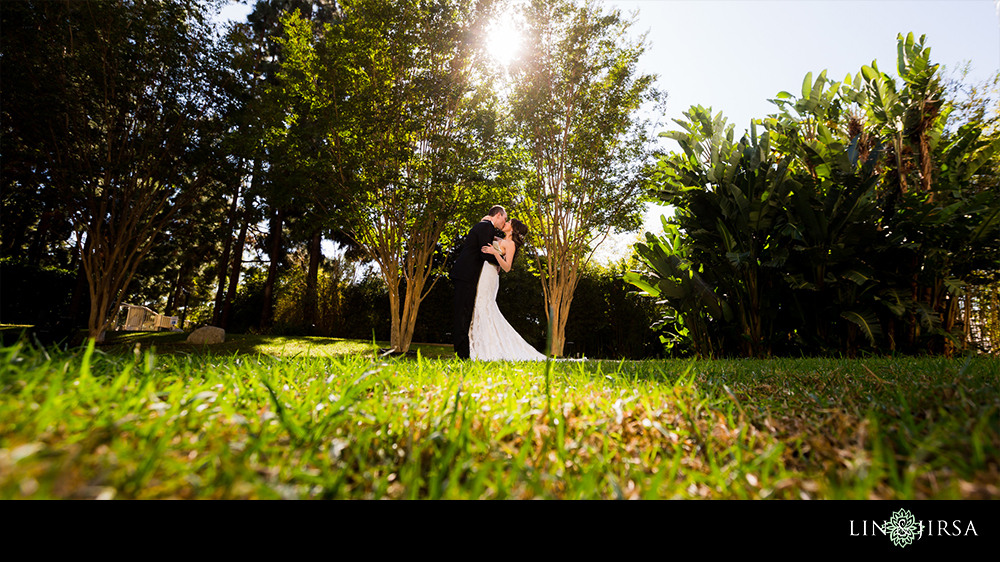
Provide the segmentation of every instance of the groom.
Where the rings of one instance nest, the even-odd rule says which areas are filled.
[[[458,358],[469,359],[470,355],[469,333],[475,302],[478,283],[484,261],[489,261],[496,265],[496,258],[491,254],[481,252],[482,247],[493,243],[495,230],[503,228],[507,220],[507,214],[503,207],[498,205],[491,208],[487,216],[470,230],[465,239],[459,256],[452,268],[451,275],[455,288],[454,301],[454,350]]]

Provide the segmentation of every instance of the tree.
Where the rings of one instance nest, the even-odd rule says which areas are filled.
[[[341,25],[339,7],[331,0],[271,0],[259,3],[248,18],[267,50],[265,79],[261,95],[273,112],[273,118],[265,130],[264,143],[268,162],[265,200],[270,209],[269,249],[270,261],[260,325],[261,331],[270,328],[273,315],[273,295],[280,265],[286,257],[285,247],[302,239],[309,239],[310,263],[305,313],[309,317],[315,310],[322,233],[327,229],[337,209],[339,192],[328,177],[334,173],[329,160],[329,151],[324,149],[326,126],[330,117],[316,99],[300,95],[305,91],[295,85],[296,63],[289,58],[288,50],[299,48],[285,40],[290,17],[294,15],[299,28],[297,40],[309,45],[321,39],[326,27]]]
[[[865,99],[868,121],[877,127],[875,134],[889,148],[883,167],[887,181],[883,182],[884,206],[883,229],[893,233],[896,241],[910,249],[907,259],[893,272],[899,285],[908,284],[909,300],[905,333],[892,336],[893,342],[900,338],[908,345],[926,349],[919,342],[923,335],[941,336],[931,343],[931,350],[949,355],[964,338],[955,332],[961,298],[967,287],[995,281],[1000,265],[1000,203],[996,188],[996,172],[987,165],[1000,150],[1000,140],[983,134],[985,122],[974,120],[965,122],[955,130],[949,130],[949,116],[955,108],[941,82],[938,64],[932,64],[924,35],[917,40],[912,33],[897,36],[897,69],[903,85],[897,90],[895,81],[873,65],[864,67],[855,82]],[[921,185],[921,190],[907,190],[907,185]]]
[[[986,165],[1000,149],[1000,142],[983,135],[982,123],[967,122],[951,130],[945,122],[954,105],[943,95],[926,47],[911,35],[899,35],[899,71],[906,84],[897,90],[895,81],[872,65],[838,83],[807,73],[799,98],[783,91],[773,101],[781,111],[751,125],[750,135],[733,144],[731,132],[722,133],[724,120],[697,106],[684,115],[683,130],[663,134],[678,141],[684,152],[663,157],[651,189],[656,197],[679,208],[666,230],[673,235],[637,247],[647,271],[630,273],[626,278],[652,296],[664,296],[686,322],[685,327],[699,353],[714,355],[725,349],[749,356],[796,353],[840,353],[853,357],[862,347],[912,353],[931,351],[951,355],[964,339],[957,320],[964,291],[994,279],[1000,263],[1000,197],[995,189],[996,177]],[[757,137],[758,124],[766,129]]]
[[[792,179],[788,159],[781,160],[771,153],[769,133],[758,136],[753,124],[750,135],[733,143],[733,129],[720,114],[713,117],[710,110],[697,106],[685,113],[687,120],[676,120],[685,130],[663,134],[679,142],[684,153],[665,155],[657,172],[657,196],[678,206],[672,223],[664,222],[665,235],[661,240],[647,234],[647,244],[636,245],[638,253],[654,267],[655,275],[644,279],[632,272],[625,278],[650,294],[666,299],[676,311],[684,330],[695,339],[695,350],[701,356],[713,356],[735,348],[748,357],[770,357],[775,330],[776,311],[780,303],[774,287],[785,284],[776,268],[788,258],[787,250],[777,243],[786,224],[785,207],[791,191],[804,192],[806,187]],[[735,324],[737,330],[727,333],[725,323]]]
[[[369,0],[342,2],[339,26],[326,26],[321,43],[311,42],[311,31],[295,16],[286,20],[287,37],[283,44],[287,58],[281,75],[287,86],[315,112],[325,114],[326,142],[323,149],[330,151],[336,186],[350,195],[344,206],[341,227],[374,260],[389,291],[392,348],[401,353],[408,350],[421,301],[433,287],[436,272],[432,265],[439,242],[447,241],[458,226],[452,218],[488,195],[490,159],[498,143],[492,88],[481,66],[483,28],[492,15],[492,1],[396,2]]]
[[[242,253],[250,226],[268,217],[270,225],[268,252],[273,254],[268,272],[265,293],[273,293],[288,240],[284,228],[292,217],[303,216],[302,210],[294,208],[297,195],[315,190],[315,182],[300,170],[309,167],[311,160],[296,152],[293,141],[302,137],[302,128],[289,118],[278,73],[284,57],[279,39],[284,32],[282,17],[296,11],[316,24],[333,21],[336,11],[334,0],[261,0],[256,3],[246,22],[230,24],[220,45],[221,75],[218,80],[226,92],[222,119],[228,126],[225,136],[225,144],[234,168],[228,194],[230,209],[227,220],[220,222],[223,246],[217,265],[217,286],[211,323],[226,327],[230,316],[242,265]],[[273,309],[273,300],[265,299],[258,326],[269,324]]]
[[[967,125],[981,124],[983,139],[1000,139],[1000,70],[981,82],[969,82],[968,77],[971,64],[967,62],[963,68],[958,68],[955,76],[947,80],[945,87],[954,109],[950,114],[944,135],[954,134]],[[1000,272],[992,271],[974,271],[973,276],[993,280],[990,284],[968,286],[962,299],[961,316],[958,321],[964,328],[964,342],[983,351],[1000,353],[1000,279],[996,279]],[[1000,151],[996,151],[986,160],[971,180],[974,190],[982,191],[996,189],[996,178],[1000,177]]]
[[[268,13],[269,4],[259,2],[249,22],[231,24],[220,43],[220,65],[225,75],[218,81],[226,95],[224,104],[220,104],[221,120],[229,126],[223,138],[224,149],[237,163],[233,174],[234,184],[229,214],[221,229],[224,245],[217,272],[218,282],[211,323],[228,330],[243,265],[243,253],[251,225],[261,221],[262,210],[258,200],[264,198],[267,153],[265,149],[266,132],[278,113],[265,93],[265,81],[273,75],[269,34],[274,32],[267,17],[258,17],[261,11]]]
[[[644,181],[652,153],[648,122],[637,115],[644,102],[659,102],[663,96],[652,86],[655,76],[637,73],[636,63],[647,47],[643,39],[633,43],[624,38],[631,25],[617,9],[604,13],[601,5],[591,2],[581,6],[569,0],[534,0],[524,8],[524,46],[512,69],[511,106],[517,144],[524,147],[523,155],[528,170],[523,193],[515,205],[540,250],[537,266],[543,288],[548,322],[553,327],[551,355],[563,355],[567,319],[582,267],[612,229],[633,230],[639,226]]]
[[[19,31],[4,47],[4,69],[25,65],[30,91],[25,82],[4,83],[3,102],[27,95],[36,100],[13,106],[6,120],[18,135],[33,139],[32,167],[42,172],[35,179],[57,193],[56,201],[73,217],[78,237],[84,239],[82,262],[92,300],[88,325],[90,338],[102,339],[110,311],[116,310],[136,268],[178,209],[209,181],[201,148],[207,145],[202,124],[212,116],[211,84],[202,79],[211,39],[206,3],[190,0],[173,2],[92,0],[78,1],[4,3],[4,28],[11,22]]]

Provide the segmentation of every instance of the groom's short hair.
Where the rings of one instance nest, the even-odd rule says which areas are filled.
[[[505,210],[502,206],[496,205],[497,206],[493,206],[489,211],[487,215],[492,217],[498,215],[496,214],[502,213],[506,216],[506,212]]]

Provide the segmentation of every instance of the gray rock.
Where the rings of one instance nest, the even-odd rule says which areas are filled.
[[[190,334],[186,341],[189,343],[198,344],[210,344],[223,343],[225,340],[225,330],[221,328],[212,326],[207,326],[199,328]]]

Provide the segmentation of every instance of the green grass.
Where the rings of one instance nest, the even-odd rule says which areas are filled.
[[[249,339],[224,352],[176,348],[170,353],[152,353],[128,340],[96,350],[37,351],[19,344],[0,349],[0,498],[916,498],[1000,498],[1000,359],[955,360],[902,358],[851,360],[556,362],[551,368],[551,397],[546,395],[546,364],[480,363],[443,359],[394,359],[376,357],[370,343],[271,338]],[[357,353],[338,354],[349,345],[362,346]]]
[[[107,332],[106,341],[98,346],[102,351],[113,353],[134,352],[137,343],[141,351],[154,348],[158,354],[189,354],[210,353],[214,355],[246,354],[251,355],[261,354],[277,357],[331,357],[355,354],[381,355],[379,349],[389,348],[389,342],[384,341],[368,342],[338,338],[298,336],[269,336],[238,334],[226,334],[225,343],[206,346],[186,343],[189,332]],[[417,343],[411,346],[411,356],[418,351],[426,358],[447,358],[454,357],[452,346],[446,345]],[[32,326],[14,325],[0,325],[0,344],[11,345],[22,339],[24,331]],[[77,341],[85,341],[87,331],[81,331],[77,336]]]

